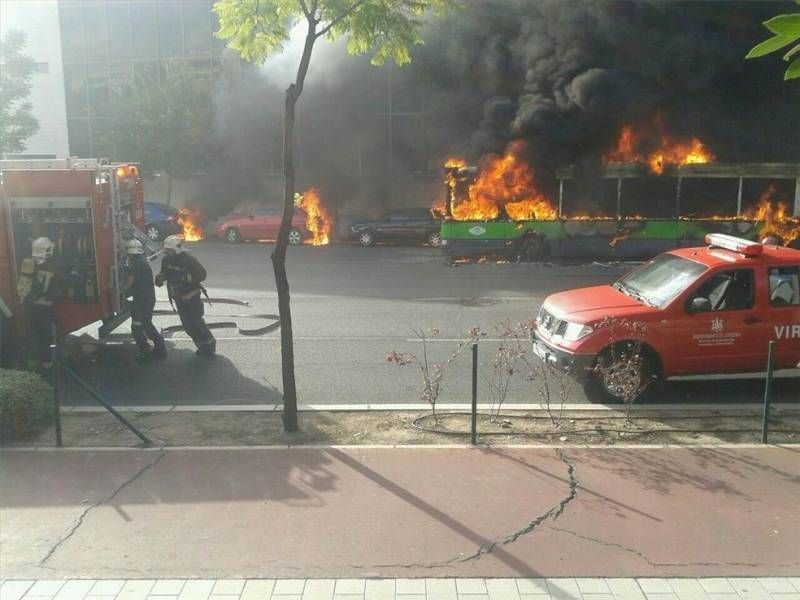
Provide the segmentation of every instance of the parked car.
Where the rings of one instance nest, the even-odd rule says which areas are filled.
[[[363,221],[353,224],[350,229],[350,237],[365,247],[373,245],[377,242],[427,243],[437,248],[441,243],[441,220],[433,216],[430,209],[422,207],[391,211],[380,220]]]
[[[247,214],[233,214],[223,219],[218,228],[218,236],[232,244],[248,240],[273,240],[277,238],[282,216],[282,207],[268,207],[256,209]],[[306,226],[308,217],[306,211],[295,207],[292,222],[292,227],[289,233],[289,244],[298,245],[311,236]]]
[[[536,319],[533,350],[542,360],[582,381],[590,398],[633,401],[644,395],[658,380],[676,376],[765,371],[770,340],[774,342],[774,369],[794,368],[800,361],[800,250],[762,244],[722,234],[706,235],[707,247],[685,248],[661,254],[610,285],[571,290],[550,295],[545,300]]]
[[[177,221],[179,214],[178,209],[162,203],[144,202],[145,222],[145,228],[144,232],[152,241],[160,241],[170,235],[174,235],[182,233],[182,226]]]

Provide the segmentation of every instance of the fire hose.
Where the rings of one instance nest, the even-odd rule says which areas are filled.
[[[247,336],[253,336],[262,335],[277,330],[280,326],[279,315],[263,313],[258,314],[215,314],[214,317],[241,319],[267,320],[272,321],[267,325],[256,328],[241,328],[236,321],[227,321],[207,323],[208,329],[236,329],[240,335]],[[206,298],[202,300],[209,304],[229,304],[249,307],[250,303],[242,300],[221,298]],[[162,333],[169,334],[184,330],[183,325],[171,325],[160,329]],[[153,315],[167,316],[176,314],[175,310],[154,310]]]

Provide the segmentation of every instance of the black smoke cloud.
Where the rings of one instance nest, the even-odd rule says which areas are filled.
[[[414,49],[411,66],[373,68],[364,57],[348,57],[342,45],[321,49],[313,60],[309,83],[299,103],[298,142],[300,185],[320,185],[341,209],[366,211],[371,207],[429,204],[436,193],[442,160],[454,152],[473,160],[488,152],[500,152],[511,139],[527,139],[531,162],[544,180],[563,164],[596,164],[602,153],[613,146],[623,123],[651,126],[656,115],[673,136],[698,136],[722,162],[800,162],[800,84],[781,80],[785,65],[777,56],[746,62],[743,55],[768,34],[760,23],[778,13],[797,11],[793,2],[537,0],[474,0],[442,22],[431,22],[422,33],[427,43]],[[230,159],[237,164],[237,193],[254,197],[275,194],[265,174],[280,159],[282,94],[290,69],[244,74],[239,86],[220,95],[220,126]]]

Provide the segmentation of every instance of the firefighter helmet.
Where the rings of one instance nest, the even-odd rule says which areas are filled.
[[[140,255],[144,254],[144,248],[141,242],[135,239],[132,239],[127,241],[125,246],[127,254],[132,255]]]
[[[32,258],[39,264],[41,264],[54,255],[54,244],[48,237],[40,237],[33,241],[32,246]]]
[[[783,244],[783,243],[780,237],[774,234],[770,234],[761,240],[761,245],[774,245],[779,246]]]
[[[164,239],[163,244],[163,248],[166,250],[171,250],[177,253],[183,252],[183,246],[182,248],[183,240],[178,236],[174,235],[170,235]]]

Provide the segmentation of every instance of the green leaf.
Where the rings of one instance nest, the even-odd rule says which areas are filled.
[[[786,71],[784,76],[784,80],[789,81],[787,80],[800,78],[800,58],[796,58],[790,65]]]
[[[789,36],[777,35],[760,43],[749,51],[745,58],[748,59],[761,57],[776,51],[794,42],[796,38]]]
[[[788,61],[796,54],[800,51],[800,44],[799,44],[793,48],[788,52],[784,55],[783,60]]]
[[[783,35],[794,36],[795,39],[800,38],[800,14],[788,14],[784,15],[779,15],[764,22],[765,27],[776,34]]]

